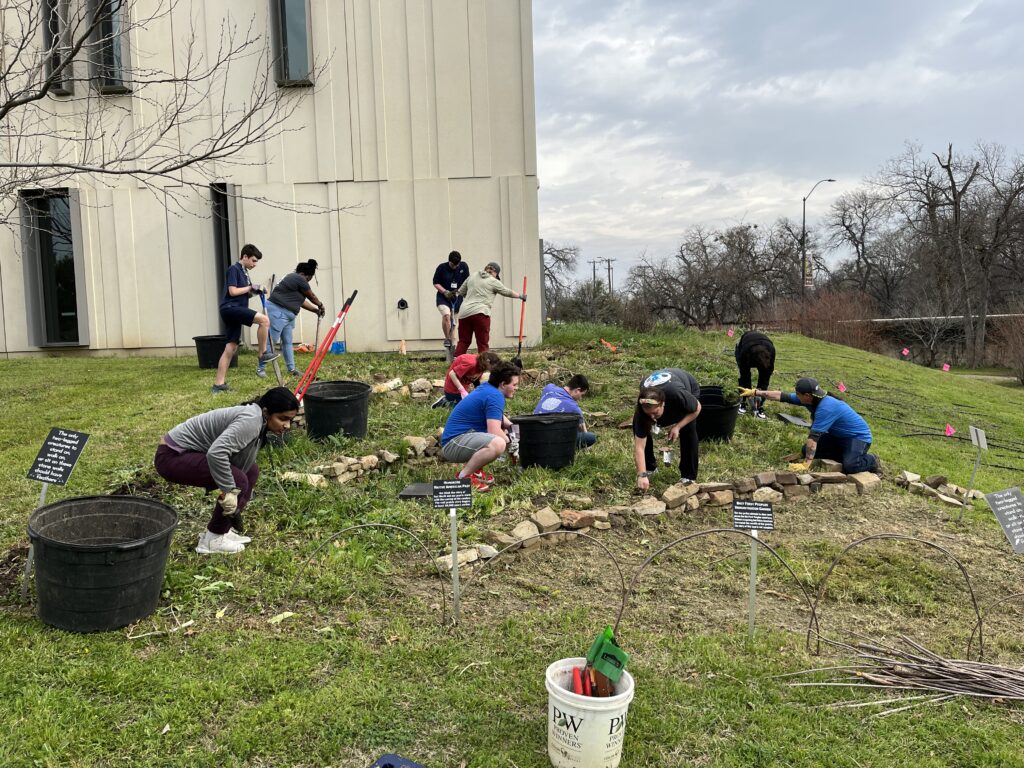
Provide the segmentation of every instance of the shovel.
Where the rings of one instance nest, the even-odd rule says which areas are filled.
[[[522,370],[523,367],[521,357],[526,302],[522,301],[521,313],[519,331],[518,346],[517,355],[510,361],[515,365]],[[527,277],[524,275],[523,284],[521,295],[525,295],[527,287]]]
[[[279,358],[275,358],[272,362],[273,367],[278,386],[284,386],[284,382],[279,365]],[[270,330],[268,328],[267,345],[270,352],[274,352],[272,338]],[[261,291],[260,297],[264,315],[267,315],[265,294]],[[262,355],[264,351],[260,350],[258,354]]]

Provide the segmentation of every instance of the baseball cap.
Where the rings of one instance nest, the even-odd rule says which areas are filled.
[[[820,387],[816,379],[810,378],[801,378],[796,382],[795,391],[800,394],[809,394],[817,398],[824,398],[828,393]]]
[[[500,277],[500,272],[501,268],[499,264],[492,261],[486,265],[485,269],[492,269],[495,273],[495,277]]]

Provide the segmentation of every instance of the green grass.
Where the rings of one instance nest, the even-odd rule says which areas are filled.
[[[441,626],[442,592],[413,540],[377,529],[342,538],[306,563],[327,536],[349,525],[373,522],[409,527],[438,556],[446,547],[447,515],[395,497],[406,483],[450,475],[448,466],[407,461],[346,486],[314,490],[275,479],[280,470],[303,471],[338,454],[361,455],[383,447],[405,454],[402,436],[433,434],[445,414],[403,398],[373,397],[368,438],[316,444],[302,438],[260,458],[263,476],[247,517],[256,540],[239,558],[200,557],[191,550],[210,508],[200,491],[166,486],[150,467],[161,432],[195,413],[262,392],[249,354],[229,379],[241,391],[214,399],[193,359],[46,358],[3,362],[0,391],[8,416],[0,425],[0,558],[15,566],[40,486],[24,476],[50,426],[87,431],[91,438],[68,486],[50,488],[49,500],[127,488],[157,495],[180,512],[159,611],[130,630],[80,636],[45,627],[18,599],[19,576],[9,567],[0,592],[0,729],[0,766],[367,766],[383,752],[399,752],[430,766],[547,766],[544,669],[552,661],[583,652],[598,629],[615,618],[620,599],[608,560],[597,548],[580,542],[495,564],[469,581],[459,629]],[[721,536],[700,538],[667,552],[646,572],[619,628],[637,681],[622,766],[830,766],[1024,766],[1019,749],[1022,709],[962,701],[873,720],[870,708],[829,710],[822,705],[866,696],[841,689],[789,687],[783,673],[840,662],[806,654],[798,586],[767,555],[761,559],[758,635],[746,638],[746,541]],[[779,368],[772,385],[787,389],[799,375],[814,375],[831,391],[843,380],[849,400],[871,423],[878,451],[891,469],[944,474],[965,485],[975,458],[971,443],[941,436],[947,421],[963,436],[971,423],[986,429],[992,448],[975,484],[986,492],[1019,484],[1024,460],[1024,395],[1015,390],[795,336],[777,335]],[[705,384],[735,385],[732,338],[664,328],[642,336],[611,327],[551,326],[543,347],[523,355],[528,367],[590,376],[594,388],[584,409],[609,415],[595,421],[601,441],[563,472],[499,466],[497,488],[460,515],[460,537],[468,542],[527,517],[540,494],[559,510],[569,494],[585,494],[606,505],[633,501],[629,432],[613,426],[630,416],[639,378],[656,367],[683,366]],[[889,487],[877,497],[823,503],[816,499],[776,508],[777,530],[763,537],[783,554],[804,586],[813,590],[842,548],[859,536],[891,530],[938,542],[966,564],[982,605],[1019,590],[1022,571],[987,508],[977,504],[956,527],[937,506]],[[960,574],[948,557],[911,543],[871,543],[850,552],[830,577],[821,625],[828,636],[909,634],[939,652],[961,655],[973,620]],[[701,480],[732,478],[775,466],[802,443],[803,432],[775,420],[742,419],[732,444],[702,447]],[[702,511],[697,517],[634,521],[601,535],[629,578],[650,552],[681,535],[729,524],[727,511]],[[440,359],[352,354],[328,358],[321,379],[442,377]],[[986,648],[991,659],[1020,667],[1019,606],[1010,603],[994,613]],[[527,412],[535,401],[540,384],[523,387],[509,411]],[[672,469],[654,476],[657,490],[677,480]],[[284,610],[295,615],[270,624]]]

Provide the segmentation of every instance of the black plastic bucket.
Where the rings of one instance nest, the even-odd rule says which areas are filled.
[[[729,404],[725,399],[723,388],[719,386],[702,386],[699,398],[702,408],[696,422],[699,441],[730,441],[734,431],[739,409],[739,401]]]
[[[510,421],[519,426],[520,435],[519,448],[519,458],[521,466],[525,467],[537,466],[552,469],[559,469],[572,463],[574,459],[579,431],[579,416],[575,414],[554,413],[513,416]]]
[[[155,610],[160,596],[170,544],[178,519],[175,510],[159,501],[131,496],[95,496],[66,499],[40,508],[30,515],[28,530],[35,557],[37,604],[39,619],[52,626],[74,632],[89,632],[113,630],[144,618]]]
[[[328,382],[316,382],[309,387],[303,399],[307,435],[312,439],[321,439],[340,432],[350,436],[360,438],[365,437],[367,429],[370,386],[362,382],[354,381],[330,381]]]
[[[216,369],[226,346],[227,340],[224,335],[206,335],[193,337],[195,344],[200,369]],[[237,368],[238,360],[237,348],[228,367]]]

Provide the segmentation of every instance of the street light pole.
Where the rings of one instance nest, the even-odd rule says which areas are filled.
[[[807,199],[811,196],[819,184],[827,182],[834,182],[837,180],[830,178],[820,180],[813,185],[811,189],[802,200],[802,221],[800,242],[801,252],[801,309],[805,306],[806,291],[806,287],[808,280],[806,247],[806,205]]]

